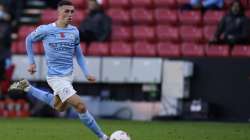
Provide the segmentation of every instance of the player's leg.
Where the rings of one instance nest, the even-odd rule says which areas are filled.
[[[26,92],[26,93],[31,95],[41,101],[47,104],[58,111],[62,111],[66,110],[67,106],[67,104],[62,102],[58,96],[55,96],[55,99],[53,94],[39,89],[33,86],[26,80],[22,80],[17,82],[16,82],[11,85],[9,89],[9,91],[14,90],[18,90]]]
[[[65,111],[68,107],[68,103],[66,102],[63,103],[58,95],[57,95],[55,96],[54,97],[54,109],[60,112],[61,112]]]
[[[79,114],[78,115],[82,123],[84,124],[96,134],[100,139],[101,140],[108,140],[108,137],[106,135],[101,129],[97,123],[94,118],[88,111],[85,105],[78,95],[76,94],[73,95],[66,100],[66,102],[73,106]]]
[[[41,101],[51,106],[51,107],[55,106],[53,104],[53,98],[54,98],[53,94],[50,93],[39,89],[33,86],[26,80],[23,80],[16,82],[11,85],[9,89],[9,91],[14,90],[18,90],[23,91],[29,94],[30,94]]]

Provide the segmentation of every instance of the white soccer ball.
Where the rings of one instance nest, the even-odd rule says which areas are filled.
[[[122,130],[118,130],[114,132],[113,132],[110,137],[110,140],[131,140],[131,139],[127,132],[126,132]]]

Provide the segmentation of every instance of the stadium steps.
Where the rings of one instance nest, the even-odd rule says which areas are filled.
[[[37,24],[39,21],[41,13],[41,10],[45,8],[46,6],[45,2],[44,1],[34,0],[30,0],[32,1],[28,1],[26,5],[24,10],[23,10],[21,19],[20,20],[20,24]]]

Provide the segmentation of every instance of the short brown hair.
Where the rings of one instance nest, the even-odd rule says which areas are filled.
[[[64,0],[60,1],[57,5],[57,7],[60,7],[66,5],[73,6],[73,3],[67,0]]]

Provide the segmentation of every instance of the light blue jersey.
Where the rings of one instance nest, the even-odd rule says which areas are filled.
[[[35,64],[33,50],[32,51],[32,46],[33,42],[39,41],[42,40],[45,52],[48,70],[48,76],[64,76],[71,75],[73,71],[73,58],[74,54],[76,55],[76,59],[82,70],[85,75],[86,76],[90,75],[88,70],[80,46],[79,30],[75,26],[69,25],[64,28],[57,27],[55,23],[51,23],[51,24],[39,26],[37,29],[29,34],[26,39],[26,48],[30,64]]]

